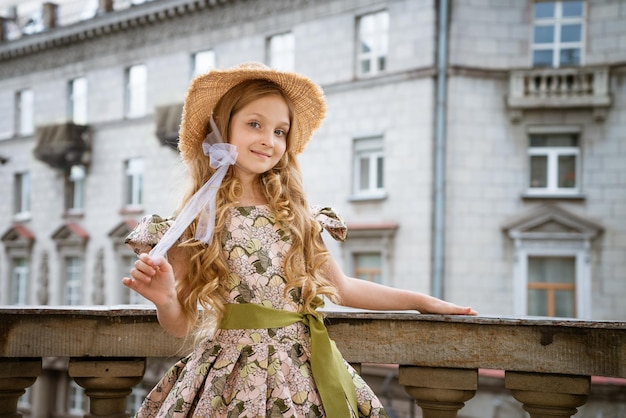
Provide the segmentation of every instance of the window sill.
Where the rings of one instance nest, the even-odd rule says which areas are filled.
[[[361,194],[353,195],[349,196],[348,201],[353,202],[357,202],[378,201],[385,200],[387,197],[387,193],[383,191],[383,192],[365,194]]]
[[[522,199],[527,200],[586,200],[586,195],[581,193],[570,194],[550,193],[543,194],[529,193],[523,193],[521,196]]]
[[[85,214],[84,215],[84,210],[80,209],[69,209],[64,213],[63,217],[67,219],[83,218]]]
[[[32,217],[30,212],[20,212],[22,213],[17,213],[13,215],[13,221],[16,222],[20,223],[23,222],[30,221]]]

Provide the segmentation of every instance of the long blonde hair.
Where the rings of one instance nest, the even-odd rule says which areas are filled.
[[[286,292],[300,287],[304,313],[313,313],[319,305],[319,296],[323,295],[338,303],[337,289],[324,275],[323,267],[328,258],[328,252],[320,239],[321,227],[313,218],[304,192],[301,172],[295,153],[290,145],[290,138],[296,128],[293,107],[289,99],[277,85],[265,80],[248,80],[233,87],[218,102],[213,112],[216,124],[225,142],[229,142],[229,128],[232,117],[242,108],[253,101],[269,95],[278,95],[284,99],[289,109],[291,126],[287,138],[287,149],[280,161],[269,171],[261,175],[260,182],[269,207],[276,219],[276,223],[291,238],[291,245],[284,261]],[[225,177],[216,198],[216,217],[213,240],[207,245],[193,239],[198,220],[193,222],[183,235],[181,247],[190,260],[185,276],[177,278],[177,295],[188,323],[193,325],[197,335],[204,336],[209,328],[221,319],[227,294],[226,283],[230,272],[222,247],[222,239],[225,233],[229,209],[236,206],[238,199],[242,194],[242,185],[235,175],[231,166]],[[198,189],[204,185],[214,171],[209,165],[209,160],[199,150],[198,157],[187,162],[192,183],[181,203],[181,208]],[[198,305],[214,314],[198,316]]]

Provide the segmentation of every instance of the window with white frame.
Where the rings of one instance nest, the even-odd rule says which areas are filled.
[[[78,385],[74,380],[70,379],[68,384],[67,393],[67,412],[72,415],[82,416],[85,414],[87,407],[86,397],[83,388]]]
[[[591,317],[591,291],[594,239],[602,233],[603,227],[595,221],[586,219],[579,214],[573,214],[555,205],[546,205],[534,209],[525,216],[516,216],[510,225],[505,225],[504,229],[513,241],[514,310],[513,314],[519,316],[525,315],[585,318]]]
[[[133,65],[126,70],[126,118],[135,118],[144,116],[146,114],[147,106],[147,69],[145,65],[141,64],[137,65]]]
[[[528,314],[534,316],[563,317],[576,318],[576,256],[528,256],[527,261],[528,299]]]
[[[16,257],[11,259],[11,281],[10,304],[17,305],[26,305],[28,302],[28,278],[29,276],[28,261],[26,257]]]
[[[129,207],[141,207],[143,200],[143,186],[144,162],[143,158],[133,158],[126,161],[125,171],[126,185],[126,199],[125,204]]]
[[[358,45],[357,56],[357,72],[359,76],[373,75],[385,71],[387,67],[387,63],[389,30],[389,15],[387,11],[380,11],[380,12],[364,15],[359,18],[357,38]]]
[[[16,133],[20,136],[28,136],[34,134],[34,92],[30,89],[24,89],[17,92],[15,102],[16,106],[15,113],[15,117]]]
[[[354,189],[353,192],[356,197],[364,197],[379,198],[384,197],[384,163],[383,140],[382,136],[375,136],[377,137],[360,138],[355,139],[353,145],[353,153],[354,157],[353,166],[354,173],[353,178]]]
[[[193,71],[192,76],[195,77],[201,74],[208,72],[216,67],[216,53],[212,50],[208,50],[204,51],[200,51],[193,54],[192,65]]]
[[[284,71],[295,71],[295,39],[293,33],[289,32],[289,33],[280,34],[272,36],[268,39],[268,56],[269,66],[276,69]]]
[[[84,212],[86,170],[85,166],[80,165],[76,165],[71,167],[69,174],[66,179],[66,211],[70,214],[80,214]]]
[[[30,173],[26,172],[15,174],[14,189],[14,209],[15,219],[20,220],[28,219],[30,215],[31,186]]]
[[[532,62],[534,67],[560,67],[581,65],[583,47],[584,13],[585,9],[583,0],[561,0],[559,1],[537,1],[534,5],[534,19],[532,49]]]
[[[379,252],[357,252],[353,254],[354,264],[354,277],[364,280],[382,284],[382,254]]]
[[[528,195],[569,195],[581,193],[579,170],[580,160],[579,134],[575,133],[550,133],[546,134],[530,133],[528,153],[529,161],[529,174]]]
[[[73,123],[80,125],[85,125],[87,122],[87,81],[85,77],[79,77],[69,81],[68,106],[68,111],[70,119]]]
[[[81,302],[81,283],[83,275],[83,259],[78,256],[66,256],[64,259],[64,271],[65,275],[64,298],[63,303],[67,305],[79,305]]]

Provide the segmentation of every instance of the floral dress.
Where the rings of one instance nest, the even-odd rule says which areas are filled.
[[[281,328],[257,329],[218,329],[212,337],[196,347],[192,353],[174,365],[148,395],[137,414],[137,418],[152,417],[296,417],[301,418],[325,417],[324,409],[312,374],[310,361],[311,349],[309,330],[301,321]],[[258,304],[269,308],[297,312],[300,301],[300,289],[294,289],[286,295],[283,262],[290,245],[289,239],[282,234],[267,206],[231,208],[229,227],[222,244],[231,271],[228,281],[229,296],[227,302],[235,304]],[[356,392],[358,411],[352,413],[353,417],[388,417],[377,397],[347,362],[343,361],[351,376]],[[335,238],[345,238],[345,228],[340,218],[327,208],[314,208],[314,216]]]

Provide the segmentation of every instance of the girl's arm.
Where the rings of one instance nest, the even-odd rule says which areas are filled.
[[[155,304],[157,311],[157,316],[160,324],[167,332],[177,337],[183,337],[189,332],[189,326],[182,311],[182,306],[178,300],[175,285],[175,270],[177,276],[184,273],[184,265],[178,257],[178,251],[173,249],[168,252],[168,257],[172,261],[171,265],[164,257],[159,257],[153,260],[148,254],[141,254],[135,263],[135,267],[131,271],[131,278],[125,277],[122,281],[124,285],[137,292]]]
[[[346,276],[333,258],[329,257],[327,268],[328,277],[338,289],[341,305],[368,310],[416,310],[422,313],[447,314],[474,315],[478,314],[470,307],[463,307],[422,293],[394,288],[359,279]]]

